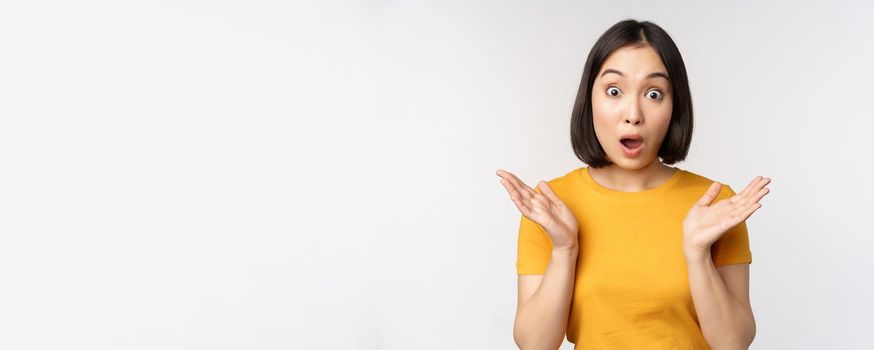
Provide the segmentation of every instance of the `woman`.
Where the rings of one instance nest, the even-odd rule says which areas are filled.
[[[769,178],[757,177],[740,193],[700,175],[670,165],[686,158],[692,135],[692,105],[684,63],[675,44],[666,32],[653,23],[624,20],[609,28],[595,44],[588,57],[572,114],[571,138],[576,157],[590,166],[578,168],[548,182],[540,181],[534,190],[506,170],[496,170],[521,215],[518,242],[518,301],[513,337],[521,349],[558,349],[565,336],[580,349],[747,349],[755,336],[755,322],[749,299],[749,267],[751,257],[745,220],[762,205],[758,202],[768,193]]]

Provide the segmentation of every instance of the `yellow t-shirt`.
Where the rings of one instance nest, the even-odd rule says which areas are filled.
[[[579,226],[579,250],[566,339],[576,344],[575,349],[709,349],[701,331],[691,295],[683,248],[682,222],[691,206],[704,194],[713,181],[691,172],[678,168],[669,180],[655,188],[639,192],[622,192],[603,187],[592,179],[586,167],[582,167],[547,182],[558,196],[575,213]],[[551,240],[540,225],[522,216],[519,229],[517,267],[517,274],[544,274],[551,257]],[[752,262],[746,223],[742,222],[724,234],[710,249],[714,266]],[[735,192],[724,183],[715,202],[732,196]]]

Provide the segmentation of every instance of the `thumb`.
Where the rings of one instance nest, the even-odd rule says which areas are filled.
[[[541,191],[541,192],[554,202],[562,202],[560,199],[551,188],[548,183],[544,181],[540,181],[537,186]]]
[[[718,195],[720,191],[721,185],[719,182],[714,182],[710,186],[706,192],[696,203],[697,205],[704,206],[709,206]]]

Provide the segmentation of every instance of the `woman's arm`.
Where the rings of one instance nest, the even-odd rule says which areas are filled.
[[[748,288],[749,264],[738,264],[722,266],[717,270],[712,262],[710,253],[697,250],[686,250],[686,260],[692,297],[703,335],[713,350],[732,349],[748,349],[755,336],[756,330],[755,322],[748,295]]]
[[[721,267],[719,273],[711,260],[711,246],[729,230],[743,222],[762,206],[759,202],[770,190],[766,187],[771,179],[758,176],[740,193],[713,203],[720,192],[721,184],[715,181],[698,202],[693,205],[683,222],[684,250],[692,297],[703,335],[713,349],[747,349],[755,336],[755,322],[749,302],[749,266]]]
[[[540,226],[548,236],[551,252],[551,258],[542,277],[519,275],[519,295],[513,333],[516,344],[523,350],[534,349],[545,349],[554,350],[559,348],[565,336],[576,271],[576,263],[579,250],[578,237],[579,227],[575,215],[570,209],[557,195],[546,181],[539,181],[537,190],[531,188],[526,185],[513,174],[499,169],[496,173],[502,178],[501,182],[505,187],[514,203],[524,216]]]
[[[578,246],[553,249],[551,259],[538,286],[524,285],[524,281],[537,283],[536,279],[526,278],[532,275],[520,275],[519,298],[513,332],[516,344],[521,350],[538,349],[545,349],[554,350],[559,348],[563,342],[566,333],[571,299],[573,294]]]

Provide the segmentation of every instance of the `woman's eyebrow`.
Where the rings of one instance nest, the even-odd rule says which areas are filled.
[[[661,77],[669,81],[670,83],[670,80],[667,74],[662,72],[653,72],[648,75],[645,79],[649,79],[655,77]],[[608,73],[614,73],[624,77],[623,73],[617,70],[613,69],[607,69],[601,74],[601,78],[602,77]]]

